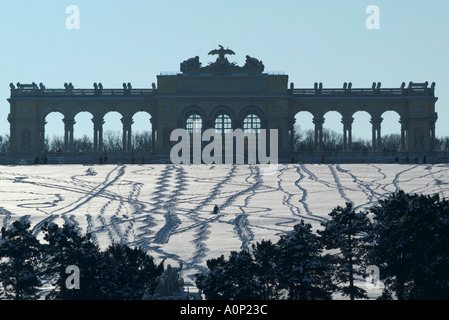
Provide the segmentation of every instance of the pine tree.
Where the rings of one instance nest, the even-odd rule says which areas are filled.
[[[0,247],[0,280],[3,286],[3,293],[7,299],[24,300],[38,299],[38,288],[41,284],[39,277],[40,243],[30,231],[30,223],[27,221],[15,221],[9,229],[2,229],[2,237]]]
[[[449,299],[449,201],[440,199],[438,194],[426,195],[408,194],[401,190],[380,201],[378,205],[370,209],[373,213],[375,221],[374,228],[374,246],[371,256],[373,263],[378,265],[386,288],[385,296],[393,294],[399,299]]]
[[[246,249],[239,252],[232,250],[227,261],[223,255],[216,259],[211,259],[207,261],[207,265],[210,271],[205,274],[196,274],[196,286],[205,294],[206,299],[215,300],[246,300],[261,299],[260,294],[261,290],[259,286],[259,282],[255,279],[255,265],[251,254]]]
[[[260,298],[264,300],[279,299],[281,296],[281,290],[278,284],[279,283],[278,276],[277,267],[279,256],[279,252],[278,247],[269,240],[263,240],[252,245],[252,252],[254,263],[255,280],[258,281],[259,293]]]
[[[101,279],[102,277],[102,291],[105,295],[105,299],[122,300],[140,300],[144,295],[146,289],[150,295],[153,294],[157,284],[157,278],[164,272],[163,261],[159,265],[155,265],[154,258],[149,255],[141,247],[134,248],[121,244],[113,244],[107,248],[103,255],[102,261],[103,265]]]
[[[227,271],[228,279],[232,283],[231,290],[231,297],[235,300],[250,300],[259,299],[260,287],[259,289],[258,283],[255,278],[255,265],[251,254],[246,250],[242,250],[239,252],[234,251],[230,253]]]
[[[331,255],[335,272],[334,276],[337,281],[337,285],[344,296],[349,296],[351,300],[358,298],[367,298],[366,291],[354,284],[356,276],[364,276],[366,267],[366,255],[370,247],[371,239],[371,223],[366,212],[355,212],[351,203],[347,202],[345,207],[338,206],[331,211],[330,215],[331,219],[325,223],[322,223],[324,230],[317,231],[326,249],[331,250],[337,249],[337,251]]]
[[[205,296],[209,300],[230,300],[232,296],[231,287],[232,289],[232,282],[228,277],[227,268],[228,270],[228,262],[224,256],[224,255],[219,256],[221,257],[209,259],[206,262],[208,271],[204,273],[199,273],[195,275],[195,283],[197,288],[200,289]]]
[[[279,262],[278,269],[280,282],[280,286],[288,291],[288,299],[297,300],[314,300],[331,299],[334,287],[331,280],[331,267],[327,258],[322,255],[323,250],[323,246],[318,235],[312,232],[312,226],[301,221],[299,224],[295,225],[293,231],[281,237],[277,244],[279,248]]]
[[[64,224],[62,228],[55,223],[47,224],[40,229],[44,232],[44,238],[47,242],[45,248],[45,252],[47,263],[46,274],[55,277],[55,287],[46,297],[46,299],[53,300],[78,300],[97,299],[102,298],[100,282],[101,278],[101,269],[99,268],[100,250],[90,239],[90,235],[83,236],[76,230],[74,225]],[[75,266],[79,268],[80,284],[80,288],[69,288],[65,282],[69,276],[66,272],[68,266]]]

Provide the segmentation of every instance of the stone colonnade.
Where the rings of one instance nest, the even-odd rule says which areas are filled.
[[[370,121],[371,125],[372,139],[371,137],[372,151],[374,152],[378,152],[382,151],[382,124],[383,118],[379,116],[377,117],[371,117]],[[312,121],[314,125],[314,151],[324,151],[324,137],[323,128],[325,121],[324,116],[314,116]],[[343,151],[352,151],[352,126],[355,118],[351,117],[342,117],[341,123],[343,124]],[[399,121],[401,127],[400,131],[401,139],[400,151],[407,151],[406,140],[408,120],[401,117]],[[435,120],[431,131],[431,147],[432,151],[435,143]],[[290,124],[290,130],[293,132],[296,119],[294,119]],[[293,136],[291,140],[291,146],[293,143]]]
[[[153,154],[164,157],[170,154],[170,133],[176,128],[186,128],[186,121],[193,110],[197,111],[201,118],[203,129],[214,127],[220,109],[225,110],[232,130],[253,126],[253,117],[246,124],[242,122],[249,111],[256,110],[258,129],[279,129],[279,156],[287,159],[293,153],[295,115],[305,110],[313,115],[315,151],[324,151],[324,136],[323,127],[326,113],[330,111],[340,112],[343,129],[343,152],[351,152],[353,145],[352,137],[354,114],[359,111],[367,111],[371,117],[371,135],[373,153],[382,151],[382,116],[385,111],[396,111],[400,118],[401,151],[418,154],[433,153],[435,145],[435,123],[438,117],[434,107],[438,98],[434,94],[434,83],[429,88],[428,83],[410,83],[408,88],[404,84],[399,88],[380,88],[379,84],[370,88],[355,89],[350,86],[328,89],[317,86],[313,89],[295,89],[293,83],[287,88],[288,76],[267,74],[253,75],[231,75],[224,77],[217,75],[191,75],[158,75],[158,85],[150,89],[132,89],[128,86],[121,89],[75,89],[69,84],[63,89],[47,89],[44,85],[28,84],[11,84],[10,111],[8,118],[10,125],[11,154],[18,159],[29,158],[45,151],[45,132],[46,116],[52,112],[60,112],[64,117],[64,153],[74,152],[74,136],[75,114],[86,111],[93,115],[93,152],[102,152],[104,148],[103,135],[105,114],[113,111],[121,114],[122,145],[123,153],[132,151],[132,134],[133,115],[142,111],[151,115]]]
[[[64,117],[63,121],[64,125],[64,152],[70,153],[74,153],[74,127],[76,123],[74,117]],[[102,152],[104,148],[103,145],[103,127],[105,122],[103,117],[94,116],[92,119],[93,125],[93,152]],[[132,125],[134,122],[132,117],[124,117],[121,119],[122,125],[122,147],[124,152],[132,152]],[[40,123],[39,131],[40,147],[41,152],[45,152],[45,126],[47,122],[44,118]],[[152,142],[154,146],[155,139],[154,135],[155,129],[153,128]],[[152,119],[148,122],[154,124],[155,120]]]

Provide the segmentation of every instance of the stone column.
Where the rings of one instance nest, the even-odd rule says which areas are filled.
[[[104,119],[102,118],[93,118],[92,120],[94,124],[94,152],[102,152],[103,150],[103,131]]]
[[[343,130],[343,135],[344,151],[348,151],[352,150],[352,124],[354,119],[351,117],[344,117],[342,118]]]
[[[295,134],[294,129],[294,125],[296,122],[296,118],[293,117],[293,118],[288,121],[289,143],[289,151],[291,154],[294,150]]]
[[[152,128],[152,132],[151,141],[152,145],[151,146],[151,152],[154,153],[155,153],[157,149],[156,146],[156,134],[157,120],[153,118],[150,119],[150,120]]]
[[[372,118],[370,122],[372,123],[372,151],[375,152],[381,151],[382,142],[381,139],[381,123],[383,119],[380,117],[376,117],[378,118]]]
[[[214,128],[214,124],[215,124],[212,119],[208,118],[206,118],[202,120],[202,126],[201,130],[202,134],[205,130],[209,129]]]
[[[382,144],[381,127],[381,123],[383,119],[381,117],[381,119],[378,126],[377,135],[377,143],[378,151],[382,151]]]
[[[103,152],[104,147],[103,146],[103,126],[101,126],[98,133],[98,150],[99,152]]]
[[[74,150],[74,128],[75,120],[72,118],[67,118],[69,119],[64,118],[63,121],[65,125],[65,132],[64,139],[65,151],[68,152],[73,152]]]
[[[133,148],[132,141],[132,127],[130,124],[128,131],[127,140],[128,138],[127,147],[127,151],[131,152]]]
[[[315,126],[314,133],[315,131],[315,137],[314,141],[315,147],[315,151],[322,151],[323,149],[323,131],[324,117],[314,117],[313,120],[313,122]]]
[[[122,138],[123,148],[123,152],[131,151],[132,146],[131,143],[131,129],[133,121],[131,118],[123,118],[121,119],[123,126],[123,133]]]
[[[401,127],[401,151],[404,152],[405,152],[407,148],[406,146],[406,142],[407,126],[408,121],[406,119],[402,119],[401,117],[400,121]]]
[[[436,120],[431,120],[430,127],[430,150],[432,153],[435,149],[435,124]]]
[[[41,120],[39,123],[39,148],[40,152],[44,152],[46,151],[45,138],[45,125],[48,123],[44,120]]]

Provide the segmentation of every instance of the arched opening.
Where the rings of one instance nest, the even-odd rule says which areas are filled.
[[[111,112],[106,113],[104,117],[103,134],[103,151],[108,153],[121,152],[123,151],[123,127],[122,116],[119,112],[113,111],[109,111]]]
[[[245,116],[245,117],[243,121],[243,131],[246,133],[256,133],[256,134],[260,133],[261,126],[261,122],[260,117],[253,112],[252,112]]]
[[[142,111],[134,114],[132,124],[132,150],[136,152],[148,152],[152,151],[153,146],[152,139],[152,133],[151,116],[148,112]]]
[[[90,112],[83,111],[75,115],[74,122],[73,138],[74,136],[73,145],[73,152],[83,153],[88,152],[93,152],[93,138],[92,140],[93,132],[93,124],[92,120],[93,116]]]
[[[230,114],[225,109],[221,109],[215,114],[215,118],[214,123],[215,133],[221,135],[221,160],[223,164],[225,161],[226,153],[230,150],[234,150],[232,145],[232,149],[230,144],[234,142],[228,139],[226,139],[225,135],[233,132],[232,124],[232,120]],[[215,157],[215,148],[213,154]]]
[[[191,152],[190,153],[190,163],[201,163],[202,160],[201,151],[204,145],[201,138],[203,122],[202,118],[199,111],[195,109],[192,109],[185,114],[185,128],[191,136],[190,143]],[[201,150],[194,150],[194,146],[198,144],[195,144],[194,140],[197,141],[199,140],[199,143],[201,146]],[[168,145],[169,143],[168,139],[165,139],[164,145]],[[168,131],[164,133],[168,135]]]
[[[315,144],[315,134],[314,115],[307,111],[299,111],[295,116],[294,133],[293,135],[292,148],[294,152],[307,152],[314,151],[316,147]]]
[[[49,153],[53,153],[60,154],[65,150],[64,141],[64,121],[63,123],[64,116],[62,113],[55,111],[49,113],[45,118],[45,125],[44,129],[45,135],[45,152]]]
[[[220,133],[223,134],[227,133],[232,132],[232,122],[231,118],[228,113],[227,113],[223,110],[221,110],[215,119],[215,129],[216,133]]]
[[[381,115],[382,119],[381,126],[381,139],[382,153],[385,155],[396,155],[398,151],[402,151],[401,134],[401,130],[400,115],[395,111],[386,111]]]
[[[351,151],[358,152],[364,154],[369,153],[372,149],[372,143],[371,116],[368,112],[364,111],[358,111],[353,114],[352,135],[352,140]]]
[[[323,138],[323,151],[332,152],[339,152],[344,150],[344,142],[343,131],[342,116],[339,112],[335,111],[329,111],[324,114],[323,133],[322,132]]]
[[[202,119],[200,115],[195,111],[192,111],[187,114],[186,123],[186,130],[191,134],[201,134],[202,132]]]

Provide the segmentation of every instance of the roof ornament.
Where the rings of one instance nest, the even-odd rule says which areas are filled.
[[[206,66],[202,67],[198,56],[188,59],[181,63],[180,70],[185,74],[258,74],[262,73],[264,69],[263,62],[246,54],[246,61],[244,66],[240,67],[234,62],[230,62],[226,56],[227,55],[235,55],[234,51],[228,48],[225,49],[222,45],[219,45],[219,49],[213,49],[207,54],[212,55],[218,55],[216,61],[210,63]]]

